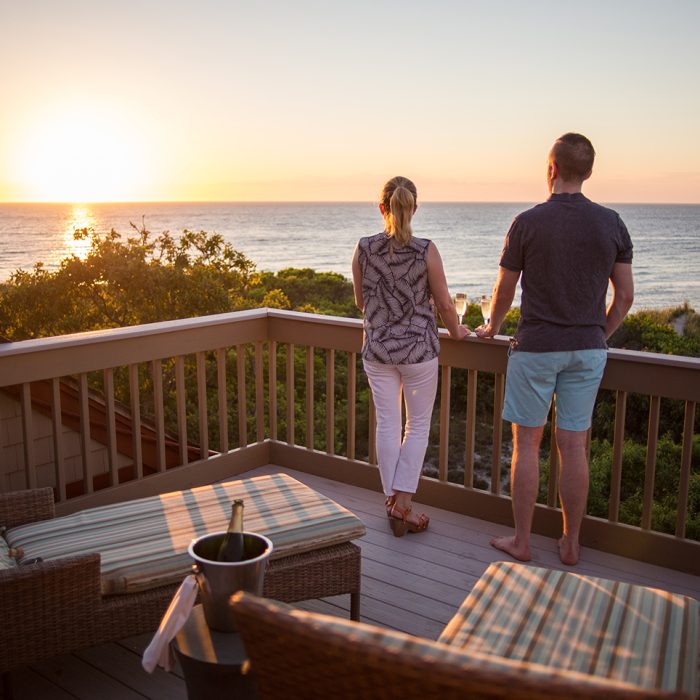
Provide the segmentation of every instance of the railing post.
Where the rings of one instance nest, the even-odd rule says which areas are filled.
[[[286,391],[287,413],[286,419],[287,421],[287,442],[291,445],[295,445],[295,393],[294,384],[295,380],[294,375],[294,343],[287,344],[286,369]]]
[[[559,462],[558,450],[556,436],[556,424],[557,420],[556,401],[555,397],[552,402],[551,413],[551,426],[550,447],[549,468],[548,493],[547,504],[551,507],[556,507],[558,500]]]
[[[306,439],[306,446],[309,450],[314,448],[314,354],[314,346],[307,346],[306,349]]]
[[[651,528],[655,477],[655,468],[657,451],[660,411],[660,396],[651,396],[650,400],[646,459],[644,489],[641,528],[649,530]]]
[[[187,465],[189,461],[188,446],[188,440],[186,396],[185,373],[184,369],[185,361],[183,356],[177,356],[175,359],[175,376],[176,406],[178,433],[178,441],[179,457],[181,465]]]
[[[692,456],[693,440],[696,402],[691,401],[686,401],[685,406],[685,413],[680,470],[679,491],[677,519],[675,533],[677,537],[685,537],[688,498]]]
[[[466,419],[465,450],[464,483],[466,487],[473,487],[474,481],[475,428],[476,424],[477,373],[477,370],[467,370],[467,377]]]
[[[139,378],[138,365],[132,363],[129,368],[130,403],[132,432],[132,447],[135,472],[135,477],[139,480],[143,478],[143,460],[141,428],[140,399]]]
[[[439,433],[440,437],[438,463],[438,476],[441,481],[447,481],[448,474],[450,403],[450,396],[451,368],[444,364],[441,368],[440,416],[440,426]]]
[[[355,460],[356,422],[356,353],[349,351],[348,356],[347,416],[347,443],[346,450],[348,459]]]
[[[244,447],[248,444],[247,429],[247,404],[246,381],[246,367],[245,346],[239,343],[236,347],[237,375],[237,392],[238,400],[237,404],[238,412],[239,447]]]
[[[491,492],[495,494],[500,494],[501,451],[502,441],[502,421],[503,403],[505,380],[505,375],[497,373],[494,379],[493,410],[493,442],[491,477]]]
[[[225,348],[219,348],[216,353],[217,373],[218,422],[219,428],[219,449],[221,453],[229,452],[228,417],[227,375],[226,360],[227,352]]]
[[[256,441],[261,442],[264,440],[265,428],[264,382],[263,355],[263,347],[261,341],[256,341],[255,346],[255,375],[256,397]]]
[[[22,417],[23,447],[24,459],[25,481],[28,489],[32,489],[37,487],[37,481],[34,452],[34,433],[32,411],[31,389],[29,383],[23,383],[21,386],[20,401]],[[85,469],[85,457],[83,457],[83,469]]]
[[[84,494],[91,494],[94,490],[92,467],[90,460],[90,431],[89,408],[89,402],[87,374],[82,372],[79,376],[79,400],[80,422],[80,434],[81,454]]]
[[[624,448],[624,437],[627,393],[623,391],[616,391],[616,407],[613,446],[613,461],[611,469],[610,501],[608,519],[612,522],[618,522],[620,501],[622,465]]]
[[[153,395],[155,424],[156,434],[156,466],[158,472],[166,471],[165,438],[164,411],[163,388],[162,363],[160,359],[154,359],[152,364]]]
[[[334,414],[335,396],[335,374],[334,369],[335,357],[334,350],[328,349],[326,352],[326,452],[331,455],[335,453],[335,418]]]
[[[112,487],[119,483],[117,450],[116,425],[116,420],[114,394],[114,376],[112,368],[106,368],[103,373],[104,380],[105,408],[106,412],[105,417],[107,424],[107,445],[109,472],[109,482]]]
[[[65,501],[67,497],[66,490],[66,484],[64,466],[64,460],[65,456],[64,449],[62,411],[61,406],[61,391],[59,378],[53,378],[51,383],[52,387],[52,412],[53,438],[55,465],[55,474],[57,498],[59,502]]]
[[[268,346],[268,368],[269,420],[270,440],[277,440],[278,432],[278,428],[277,413],[278,409],[277,396],[277,345],[276,341],[270,340]]]
[[[206,383],[206,374],[205,357],[203,352],[197,352],[196,357],[197,393],[198,415],[199,435],[200,459],[206,459],[209,450],[208,439],[208,413]]]

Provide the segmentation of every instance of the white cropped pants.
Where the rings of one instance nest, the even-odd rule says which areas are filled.
[[[403,365],[394,365],[365,361],[363,365],[368,378],[376,409],[376,450],[384,494],[389,496],[399,491],[415,494],[422,469],[429,438],[431,419],[438,382],[438,358],[426,362]],[[406,408],[406,431],[402,431],[402,393]]]

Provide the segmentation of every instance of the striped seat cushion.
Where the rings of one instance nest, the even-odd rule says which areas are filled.
[[[698,691],[698,645],[700,604],[689,597],[626,583],[508,562],[499,562],[490,565],[441,635],[439,641],[456,647],[627,683],[646,689],[685,693],[694,698]]]
[[[232,499],[244,499],[244,529],[266,535],[273,541],[272,559],[342,543],[364,535],[365,526],[354,514],[286,474],[274,474],[195,488],[86,510],[74,514],[11,528],[5,533],[10,546],[23,548],[25,557],[41,557],[45,560],[98,551],[101,556],[102,590],[104,594],[129,593],[181,581],[193,562],[186,549],[193,539],[226,529],[230,516]]]

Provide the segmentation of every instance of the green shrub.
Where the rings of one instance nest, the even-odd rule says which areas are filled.
[[[657,448],[652,515],[652,529],[671,534],[675,534],[678,506],[682,447],[667,434],[659,439]],[[623,449],[622,470],[620,488],[619,518],[621,522],[637,526],[641,524],[646,461],[646,446],[626,439]],[[613,459],[612,445],[606,440],[593,440],[591,444],[590,477],[588,504],[588,514],[604,518],[608,517],[611,488],[611,467]],[[693,441],[687,510],[686,537],[700,540],[700,438],[696,435]]]

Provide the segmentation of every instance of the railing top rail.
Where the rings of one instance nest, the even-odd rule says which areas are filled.
[[[93,345],[112,342],[116,340],[128,340],[201,329],[216,326],[223,326],[246,320],[267,318],[269,309],[264,308],[159,322],[56,336],[0,344],[0,359],[16,355],[88,345]]]
[[[262,308],[249,310],[9,343],[0,344],[0,386],[142,362],[255,341],[273,340],[352,352],[360,352],[362,320],[350,318]],[[608,353],[608,364],[602,387],[693,401],[700,400],[700,382],[689,380],[687,372],[700,372],[700,358],[696,358],[626,350],[610,349]],[[441,363],[451,366],[499,373],[506,372],[508,338],[503,335],[487,341],[473,336],[461,341],[451,340],[446,331],[441,329]]]
[[[125,327],[100,330],[0,344],[0,358],[37,351],[90,344],[96,344],[116,340],[159,335],[214,326],[221,326],[245,320],[267,318],[277,318],[292,321],[358,329],[363,328],[361,319],[266,308],[254,309],[190,318],[151,323]],[[700,358],[620,349],[608,349],[608,358],[646,364],[669,365],[700,369]],[[490,341],[471,336],[466,338],[464,342],[504,345],[508,343],[508,336],[498,336]],[[449,335],[444,329],[440,329],[441,340],[449,340]]]
[[[700,358],[694,357],[664,354],[645,351],[639,351],[611,348],[608,351],[608,361],[613,360],[617,360],[648,365],[667,366],[671,366],[696,370],[700,370]]]
[[[266,309],[253,310],[171,321],[25,341],[0,345],[0,387],[130,365],[247,343],[266,340],[268,335],[268,320]]]

